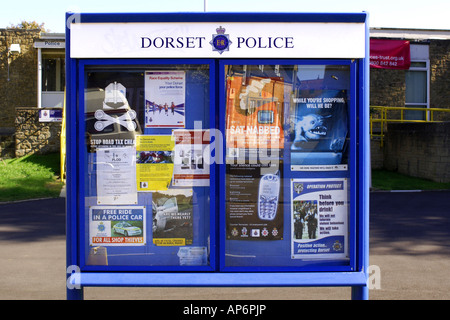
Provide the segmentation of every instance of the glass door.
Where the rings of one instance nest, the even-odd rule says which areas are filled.
[[[356,64],[350,61],[320,61],[231,60],[221,62],[220,68],[223,87],[220,98],[221,108],[220,113],[221,129],[225,137],[225,163],[220,174],[225,177],[221,183],[221,234],[221,270],[305,270],[309,268],[340,269],[352,270],[354,240],[351,232],[355,217],[355,208],[350,205],[350,199],[355,191],[355,185],[350,183],[355,171],[355,134],[351,124],[355,119],[356,101],[355,86]]]
[[[214,172],[207,149],[210,143],[209,128],[214,125],[214,109],[210,107],[214,99],[214,65],[211,61],[117,60],[80,61],[80,100],[79,104],[80,140],[86,143],[80,155],[83,175],[80,182],[80,224],[84,229],[84,236],[81,240],[81,259],[84,270],[213,270],[215,251],[212,229],[215,223],[215,202],[211,194],[215,193]]]

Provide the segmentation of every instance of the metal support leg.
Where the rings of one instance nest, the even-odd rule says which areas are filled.
[[[67,300],[83,300],[84,298],[84,293],[83,288],[79,288],[81,289],[67,289]]]
[[[352,286],[352,291],[351,296],[352,300],[368,300],[369,298],[369,291],[367,286],[354,286],[353,288]]]

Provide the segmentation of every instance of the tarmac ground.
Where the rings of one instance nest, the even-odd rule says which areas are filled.
[[[370,260],[371,270],[379,275],[377,282],[369,292],[369,300],[450,300],[450,278],[448,274],[450,267],[450,191],[423,192],[372,192],[370,207]],[[54,198],[0,204],[0,300],[66,300],[65,198]],[[221,288],[120,288],[88,287],[84,290],[84,300],[297,300],[349,300],[351,296],[351,288],[317,288],[253,287],[237,288],[233,287]]]

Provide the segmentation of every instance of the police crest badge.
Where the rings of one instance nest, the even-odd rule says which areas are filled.
[[[232,42],[230,41],[229,36],[228,34],[225,34],[226,29],[221,26],[220,27],[216,29],[216,34],[213,34],[210,43],[212,45],[213,51],[217,51],[221,54],[225,51],[229,51],[229,47]]]

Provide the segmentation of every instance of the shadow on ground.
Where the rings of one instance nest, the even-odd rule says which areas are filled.
[[[383,249],[386,253],[419,255],[436,253],[445,254],[450,254],[450,191],[429,191],[425,192],[375,192],[371,193],[370,215],[370,227],[371,251],[379,249]]]
[[[0,204],[0,240],[5,240],[22,242],[35,241],[55,237],[65,237],[65,198],[30,200],[17,203],[6,203]]]

